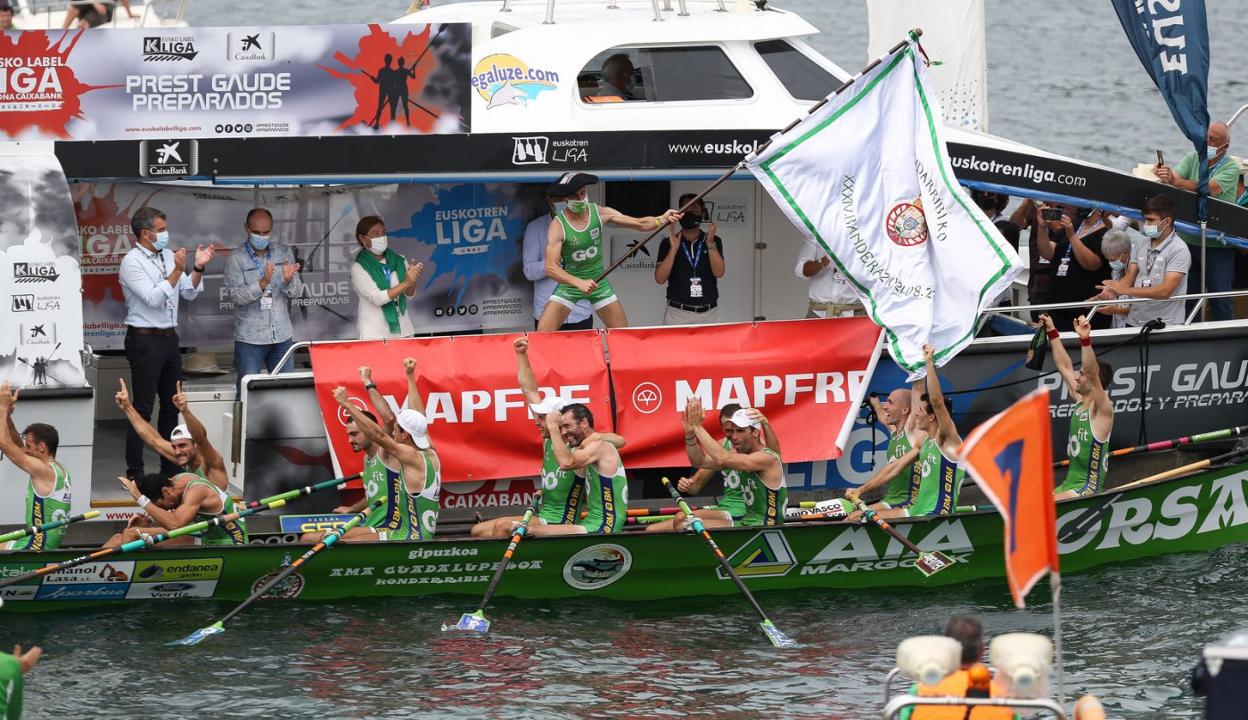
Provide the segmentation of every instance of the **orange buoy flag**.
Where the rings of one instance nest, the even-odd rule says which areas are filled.
[[[1057,548],[1048,389],[1034,391],[975,429],[961,446],[960,455],[962,463],[1004,518],[1004,550],[1008,582],[1016,607],[1025,608],[1025,597],[1047,570],[1056,573],[1060,570]]]

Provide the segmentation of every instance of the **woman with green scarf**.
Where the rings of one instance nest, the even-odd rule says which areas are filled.
[[[389,248],[384,223],[379,216],[365,216],[357,223],[356,233],[361,249],[357,254],[351,274],[353,287],[359,299],[357,310],[357,327],[360,339],[376,339],[410,337],[415,332],[407,313],[407,299],[415,294],[417,279],[423,269],[423,263],[409,263],[400,255]]]

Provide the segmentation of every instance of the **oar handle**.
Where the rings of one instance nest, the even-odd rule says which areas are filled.
[[[0,535],[0,543],[36,534],[80,521],[92,519],[100,515],[100,511],[94,510],[61,520],[56,520],[36,526],[29,526]]]
[[[881,529],[900,542],[906,547],[913,552],[920,555],[924,553],[921,549],[889,524],[886,520],[880,518],[876,512],[868,507],[865,502],[860,500],[856,503],[856,507],[862,512],[864,517],[871,521]]]

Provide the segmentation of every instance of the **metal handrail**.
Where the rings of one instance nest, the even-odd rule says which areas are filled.
[[[884,686],[883,690],[885,704],[892,698],[892,683],[902,672],[899,667],[893,667],[887,674],[884,681]]]
[[[921,697],[910,695],[901,695],[887,702],[881,716],[886,720],[896,717],[898,713],[906,707],[923,706],[961,706],[965,707],[984,706],[1002,707],[1019,710],[1036,710],[1047,711],[1060,720],[1067,720],[1067,715],[1061,704],[1050,698],[1029,700],[1012,698],[971,698],[949,697]]]
[[[1023,311],[1057,309],[1086,308],[1137,303],[1162,302],[1156,299],[1146,298],[1121,297],[1113,300],[1091,300],[1054,303],[986,307],[984,312],[1003,313],[1011,313]],[[1248,290],[1233,290],[1227,291],[1182,294],[1172,296],[1166,300],[1203,300],[1227,297],[1248,296]],[[1185,320],[1185,325],[1190,324],[1195,317],[1195,312]]]
[[[301,341],[292,345],[284,354],[280,360],[268,374],[274,376],[281,374],[280,369],[286,366],[287,362],[292,358],[294,353],[298,350],[305,347],[310,348],[314,341]]]

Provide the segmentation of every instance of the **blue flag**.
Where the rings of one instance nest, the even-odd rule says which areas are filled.
[[[1204,0],[1111,0],[1131,44],[1162,94],[1179,128],[1194,145],[1200,164],[1200,177],[1198,191],[1201,196],[1201,219],[1205,217],[1203,198],[1208,194],[1208,165],[1206,157],[1206,140],[1210,119],[1207,104],[1209,60],[1209,40]]]

